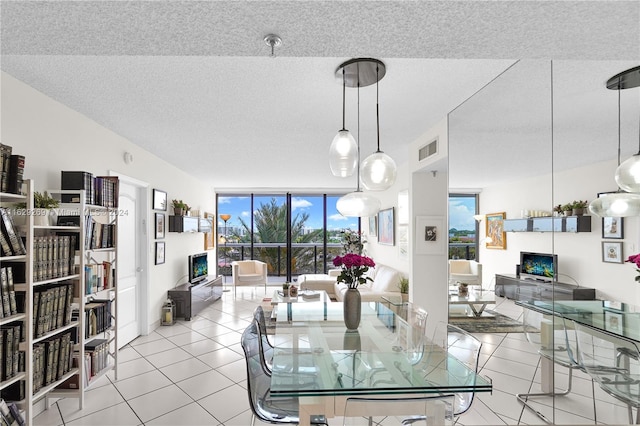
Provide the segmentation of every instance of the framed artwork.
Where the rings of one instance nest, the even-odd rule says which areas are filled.
[[[446,253],[446,244],[448,237],[445,227],[445,221],[443,216],[417,216],[416,221],[415,250],[417,254],[442,255]]]
[[[167,193],[163,191],[157,189],[153,189],[153,210],[159,210],[166,211],[167,209]]]
[[[486,229],[486,237],[491,239],[486,241],[486,248],[495,249],[506,250],[506,233],[504,230],[504,221],[506,217],[506,212],[501,212],[499,213],[493,213],[485,215]]]
[[[165,243],[163,240],[162,242],[158,241],[159,242],[155,242],[155,264],[157,265],[166,263],[165,262]]]
[[[408,225],[409,221],[409,205],[408,190],[404,190],[399,192],[398,197],[398,215],[397,221],[398,225]]]
[[[622,247],[622,242],[618,242],[602,241],[602,261],[608,263],[618,263],[622,264],[624,262],[623,258]]]
[[[408,225],[398,225],[398,235],[397,237],[399,253],[399,257],[403,259],[408,259],[408,247],[409,243],[408,230]]]
[[[605,330],[618,334],[623,334],[623,313],[613,312],[609,311],[605,311],[604,314],[605,326]]]
[[[620,217],[602,217],[602,238],[613,239],[624,239],[624,233],[623,228],[624,218]],[[611,192],[602,192],[597,194],[598,198],[605,196],[608,194],[616,193],[613,191]]]
[[[393,207],[386,209],[378,211],[378,243],[386,245],[395,245],[394,236],[394,230],[395,226],[394,215],[394,208]]]
[[[204,219],[211,223],[211,226],[209,232],[204,233],[204,249],[206,250],[215,249],[215,238],[214,231],[215,215],[214,213],[204,212]]]
[[[372,216],[368,218],[369,224],[369,235],[372,236],[377,236],[377,225],[378,223],[377,218],[378,220],[377,215],[376,216]]]
[[[157,239],[161,239],[165,237],[165,214],[163,213],[155,213],[155,238]]]
[[[604,301],[603,306],[608,309],[622,310],[622,302],[618,301]]]

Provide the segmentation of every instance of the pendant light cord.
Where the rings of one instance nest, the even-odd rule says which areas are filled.
[[[380,153],[380,139],[379,118],[379,66],[380,65],[376,64],[376,108],[377,130],[377,153]]]
[[[357,90],[357,158],[357,187],[356,192],[360,192],[360,94],[359,67],[358,63],[357,69],[358,73]]]
[[[620,77],[618,77],[618,157],[617,162],[619,167],[620,166],[621,160],[621,86]]]
[[[346,82],[345,71],[345,67],[342,68],[343,76],[343,115],[342,113],[343,122],[342,131],[346,130],[345,127],[345,106],[346,86]]]

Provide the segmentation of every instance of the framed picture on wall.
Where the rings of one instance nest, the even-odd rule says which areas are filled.
[[[623,334],[623,312],[617,313],[618,312],[604,311],[605,323],[605,330],[618,334]]]
[[[165,262],[165,242],[163,241],[161,242],[156,242],[155,245],[155,264],[157,265],[166,263]]]
[[[157,239],[161,239],[165,237],[165,214],[163,213],[155,213],[155,238]]]
[[[381,210],[378,213],[378,243],[386,245],[395,245],[394,236],[395,225],[394,216],[394,208],[392,207],[387,209]]]
[[[153,210],[159,210],[166,211],[167,209],[167,193],[158,189],[153,189]]]
[[[204,213],[204,218],[211,223],[211,227],[209,232],[204,232],[204,249],[207,250],[214,249],[215,247],[214,243],[215,239],[214,230],[215,218],[215,214],[207,212]]]
[[[624,239],[624,231],[623,227],[624,223],[624,218],[620,217],[604,217],[601,219],[602,223],[602,238],[613,239]],[[600,198],[616,192],[602,192],[597,194],[599,199]]]
[[[369,228],[369,235],[372,236],[377,236],[377,216],[372,216],[368,218]]]
[[[506,212],[501,212],[499,213],[495,213],[487,214],[485,218],[486,226],[486,248],[506,250],[506,233],[504,230],[504,221],[506,217]]]
[[[445,228],[445,221],[443,216],[417,216],[415,230],[415,250],[416,254],[441,255],[446,253],[446,244],[448,237]]]
[[[602,261],[606,263],[623,263],[622,242],[602,241]]]

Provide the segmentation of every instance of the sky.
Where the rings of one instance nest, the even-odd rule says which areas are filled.
[[[309,213],[309,218],[306,222],[307,227],[313,229],[319,229],[323,227],[323,201],[322,196],[310,196],[306,197],[292,197],[292,212],[294,217],[298,214]],[[227,197],[219,196],[218,201],[219,202],[218,209],[219,214],[231,214],[232,216],[226,225],[237,227],[241,226],[240,222],[237,218],[242,217],[245,222],[249,224],[250,218],[250,197]],[[356,229],[358,225],[357,218],[348,218],[341,215],[335,207],[335,203],[339,197],[327,197],[328,203],[328,216],[327,223],[328,229],[342,229],[349,228]],[[269,203],[273,196],[256,196],[254,200],[254,208],[258,209],[262,203]],[[286,197],[282,196],[277,196],[278,203],[284,203]],[[224,222],[218,216],[218,226],[224,227]],[[363,220],[363,228],[367,225]]]
[[[475,230],[475,221],[473,217],[476,213],[475,206],[475,199],[472,197],[449,197],[449,229],[454,228],[460,230]]]

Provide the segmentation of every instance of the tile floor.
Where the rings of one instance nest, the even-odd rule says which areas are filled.
[[[119,352],[118,380],[111,374],[103,377],[86,392],[84,409],[79,411],[76,399],[60,399],[34,418],[34,425],[249,425],[251,418],[245,386],[246,369],[239,337],[252,317],[252,312],[264,295],[262,291],[251,288],[241,288],[235,301],[231,292],[225,292],[222,298],[190,321],[179,321],[171,327],[160,327],[151,334],[137,338]],[[493,380],[494,390],[492,394],[478,394],[470,411],[457,418],[456,425],[494,425],[545,424],[517,401],[514,393],[539,391],[539,358],[522,333],[496,334],[477,334],[484,343],[480,361],[481,373]],[[593,424],[591,381],[579,371],[574,377],[574,391],[568,396],[556,398],[555,411],[552,398],[544,398],[535,406],[556,424]],[[627,424],[626,407],[596,388],[598,424]],[[495,310],[518,319],[522,310],[507,299],[498,298]],[[566,371],[558,371],[557,382],[566,383]],[[384,425],[398,424],[397,419],[389,418],[382,421]],[[342,418],[330,419],[332,425],[342,424]]]

